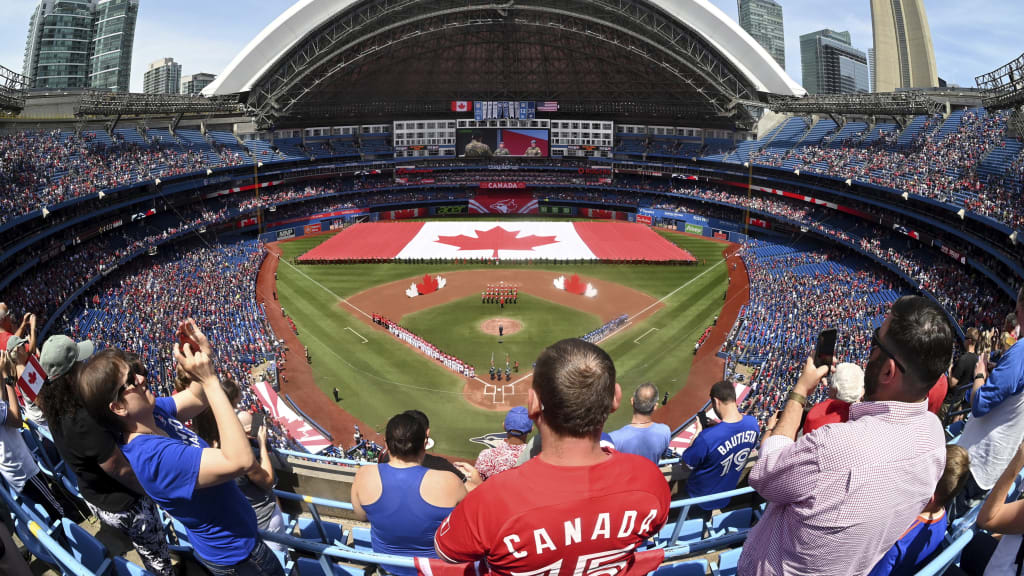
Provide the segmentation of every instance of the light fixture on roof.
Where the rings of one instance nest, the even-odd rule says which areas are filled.
[[[960,218],[962,221],[965,217],[965,209],[961,208],[957,213],[957,214]]]

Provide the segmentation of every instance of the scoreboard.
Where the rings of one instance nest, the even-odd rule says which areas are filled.
[[[534,101],[474,101],[473,105],[474,119],[478,121],[494,119],[536,119],[536,105]]]

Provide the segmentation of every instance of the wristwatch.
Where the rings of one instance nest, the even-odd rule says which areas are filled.
[[[987,379],[986,375],[982,373],[976,373],[974,376],[974,380],[981,379]]]
[[[807,397],[794,391],[790,391],[787,397],[787,400],[791,400],[798,403],[802,406],[806,406],[806,400],[807,402]]]

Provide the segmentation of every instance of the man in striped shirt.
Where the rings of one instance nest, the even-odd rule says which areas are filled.
[[[776,423],[771,422],[748,482],[768,501],[767,511],[746,541],[739,564],[739,574],[761,576],[817,574],[849,576],[866,574],[912,524],[930,500],[944,467],[945,445],[941,422],[927,410],[927,392],[949,365],[953,342],[952,329],[941,308],[927,298],[906,296],[897,301],[872,339],[872,346],[865,374],[865,401],[851,405],[849,422],[829,424],[795,441],[807,395],[811,394],[830,368],[816,367],[809,357]]]

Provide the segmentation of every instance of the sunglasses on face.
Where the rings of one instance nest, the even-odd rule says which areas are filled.
[[[137,376],[139,375],[133,367],[129,367],[125,382],[117,388],[111,402],[117,402],[122,396],[125,391],[138,385],[138,380]]]
[[[871,341],[871,349],[878,348],[882,350],[887,356],[893,360],[896,366],[902,373],[906,373],[906,368],[881,341],[879,335],[879,328],[876,328],[872,334]]]

